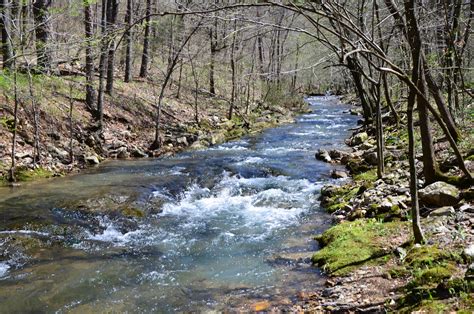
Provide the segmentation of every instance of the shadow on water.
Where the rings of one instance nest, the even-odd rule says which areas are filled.
[[[304,289],[311,289],[321,284],[321,274],[309,264],[309,258],[318,245],[310,237],[328,227],[330,218],[319,207],[318,197],[320,188],[327,181],[332,166],[315,160],[314,153],[319,147],[340,148],[356,118],[343,113],[347,106],[335,105],[337,98],[312,97],[308,99],[313,112],[299,117],[296,123],[268,130],[259,135],[199,151],[187,152],[168,158],[107,163],[80,175],[33,184],[14,190],[0,190],[0,281],[0,309],[9,312],[42,311],[48,312],[161,311],[218,310],[243,307],[259,300],[279,301]]]

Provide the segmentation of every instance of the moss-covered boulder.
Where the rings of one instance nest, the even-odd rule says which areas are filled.
[[[452,206],[457,204],[460,200],[460,193],[459,189],[452,185],[444,182],[439,181],[431,184],[427,186],[419,191],[420,199],[422,202],[428,205],[440,207],[443,206]]]
[[[329,274],[342,275],[346,274],[355,268],[383,256],[391,253],[390,245],[387,242],[387,235],[403,232],[407,232],[408,227],[408,223],[398,222],[383,223],[370,219],[360,219],[353,222],[344,222],[329,229],[316,238],[323,249],[315,253],[312,258],[313,263],[320,267]]]

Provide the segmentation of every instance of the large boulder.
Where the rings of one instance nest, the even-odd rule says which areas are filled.
[[[439,181],[431,184],[420,190],[419,193],[421,201],[426,204],[439,207],[446,206],[452,206],[457,204],[460,200],[460,191],[454,186],[444,182]]]
[[[99,158],[95,155],[89,155],[84,157],[85,162],[90,165],[98,165],[100,162]]]
[[[368,140],[368,134],[365,132],[355,134],[352,138],[351,143],[354,146],[359,145],[363,143]]]
[[[215,132],[217,133],[212,133],[210,136],[210,143],[213,147],[213,145],[217,145],[222,143],[225,142],[226,138],[224,133],[220,132]]]
[[[374,165],[374,166],[378,164],[378,156],[376,152],[372,151],[366,151],[368,152],[364,152],[363,157],[366,162],[370,165]]]
[[[318,160],[325,161],[323,162],[328,162],[328,164],[332,160],[328,152],[329,151],[327,151],[323,149],[319,149],[317,153],[316,151],[315,158]]]
[[[348,176],[347,172],[340,170],[333,170],[331,173],[331,178],[338,179],[343,178],[347,178]]]

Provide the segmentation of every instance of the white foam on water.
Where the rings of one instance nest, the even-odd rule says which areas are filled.
[[[206,149],[209,150],[214,150],[231,151],[229,150],[236,151],[241,151],[248,150],[248,148],[240,145],[226,146],[220,145],[222,146],[217,146]]]
[[[213,189],[203,188],[194,183],[174,202],[165,203],[160,217],[176,217],[180,222],[182,228],[194,230],[213,220],[225,220],[227,230],[223,230],[224,238],[234,237],[240,228],[243,234],[250,232],[256,240],[262,240],[276,230],[298,223],[302,214],[310,210],[316,201],[315,192],[321,187],[306,180],[293,180],[283,176],[263,178],[242,178],[238,176],[231,176],[224,174],[222,179]]]
[[[112,243],[116,245],[124,245],[128,244],[132,242],[136,239],[141,239],[144,231],[140,229],[123,233],[119,230],[112,220],[104,216],[99,219],[99,223],[104,229],[102,233],[95,234],[88,231],[86,233],[86,238],[87,240],[103,242],[108,242]]]
[[[257,157],[253,156],[255,157],[249,157],[235,164],[238,165],[255,164],[260,164],[265,162],[266,160],[265,158]]]
[[[13,234],[30,235],[45,236],[49,236],[49,233],[36,231],[32,230],[10,230],[6,231],[0,231],[0,234]]]
[[[263,150],[264,152],[269,153],[285,153],[292,152],[307,151],[307,149],[290,147],[276,147],[272,148],[267,148]]]
[[[190,175],[187,173],[183,173],[182,171],[186,169],[185,167],[176,166],[174,167],[170,170],[170,174],[173,175]]]
[[[11,268],[9,264],[6,262],[0,262],[0,278],[4,277],[8,274],[8,270]]]

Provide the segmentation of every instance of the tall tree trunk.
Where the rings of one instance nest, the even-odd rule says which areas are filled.
[[[396,110],[391,99],[390,92],[388,84],[387,77],[386,73],[383,73],[382,76],[384,93],[385,99],[388,106],[396,122],[397,127],[399,126],[400,118],[397,111]]]
[[[8,0],[0,0],[0,25],[2,40],[2,45],[3,67],[5,69],[12,69],[13,63],[13,51],[11,41],[11,23],[12,17],[10,5]]]
[[[127,30],[125,34],[126,55],[125,60],[125,70],[124,81],[128,83],[132,81],[132,40],[131,27],[133,20],[133,0],[127,0],[127,8],[125,20]]]
[[[423,233],[421,228],[419,207],[418,190],[418,184],[416,164],[415,138],[414,133],[413,113],[416,96],[416,92],[411,87],[409,94],[407,108],[407,126],[409,142],[409,151],[408,155],[410,172],[410,185],[411,205],[412,225],[414,236],[415,243],[421,244],[425,241]]]
[[[84,19],[85,31],[86,47],[85,51],[86,53],[85,60],[86,88],[86,105],[89,111],[93,111],[96,96],[94,86],[94,60],[92,44],[93,36],[93,24],[92,9],[89,0],[83,0],[84,8]]]
[[[210,93],[214,95],[216,94],[215,85],[215,62],[217,51],[217,29],[218,25],[217,22],[217,18],[215,18],[212,25],[210,29],[210,59],[209,80],[209,89]]]
[[[14,86],[14,117],[12,137],[11,156],[11,164],[8,177],[8,182],[15,182],[16,180],[15,174],[16,166],[16,152],[17,136],[18,114],[19,103],[18,94],[18,82],[17,75],[18,75],[17,71],[14,71],[14,76],[13,80]],[[13,67],[16,68],[16,62],[14,58],[13,63]]]
[[[459,140],[460,136],[459,132],[449,111],[444,101],[441,91],[431,73],[423,51],[421,51],[421,61],[423,65],[425,78],[430,91],[433,96],[443,121],[446,125],[449,132],[455,141]],[[394,18],[397,26],[401,31],[408,42],[412,50],[417,48],[413,46],[420,42],[421,46],[421,41],[416,20],[416,15],[414,11],[408,12],[405,9],[406,23],[400,12],[393,0],[384,0],[387,7],[390,13]],[[409,34],[408,30],[413,22],[414,21],[416,27],[416,31]],[[405,7],[406,9],[407,2],[405,2]],[[409,19],[412,20],[410,23]]]
[[[142,58],[141,62],[140,75],[138,75],[142,78],[146,78],[148,74],[149,55],[150,35],[150,28],[151,16],[150,18],[151,10],[152,0],[147,0],[146,5],[146,10],[145,27],[145,31],[143,43],[143,47]]]
[[[107,17],[107,24],[108,32],[107,30],[108,42],[108,47],[107,70],[106,93],[112,95],[113,91],[114,79],[114,74],[115,52],[115,41],[112,35],[113,30],[115,27],[117,22],[117,18],[119,6],[119,0],[108,0]]]
[[[102,130],[103,125],[104,95],[104,81],[106,74],[107,54],[108,50],[107,17],[107,4],[108,0],[102,0],[102,6],[101,21],[100,25],[102,38],[101,39],[101,50],[99,64],[99,81],[98,94],[97,105],[96,120],[98,123],[98,129]]]
[[[236,33],[235,33],[237,28],[236,21],[234,21],[233,36],[231,47],[230,61],[232,78],[232,83],[231,100],[228,115],[228,119],[231,120],[233,116],[234,109],[236,96],[236,66],[235,61],[236,37]]]
[[[347,59],[347,66],[352,76],[358,97],[360,99],[363,110],[363,114],[366,126],[372,119],[372,108],[369,101],[365,90],[363,84],[360,68],[357,60],[352,57],[354,56],[348,56]]]
[[[419,114],[421,138],[423,154],[423,171],[425,176],[425,180],[427,184],[431,183],[435,181],[438,173],[437,163],[435,157],[429,119],[429,112],[423,100],[428,99],[426,92],[426,84],[424,78],[423,64],[422,43],[419,35],[418,22],[417,24],[415,1],[413,0],[405,0],[405,12],[407,23],[407,34],[411,49],[413,66],[413,81],[416,85],[418,89],[425,97],[423,98],[420,94],[416,93]]]
[[[50,45],[51,31],[51,26],[49,8],[53,0],[35,0],[33,3],[33,11],[35,22],[36,48],[38,70],[48,73],[51,71],[52,65],[52,54]]]
[[[374,88],[374,92],[376,107],[376,129],[377,151],[377,170],[378,178],[380,179],[383,177],[385,169],[384,152],[384,146],[383,127],[382,123],[381,100],[381,87],[379,82]]]

